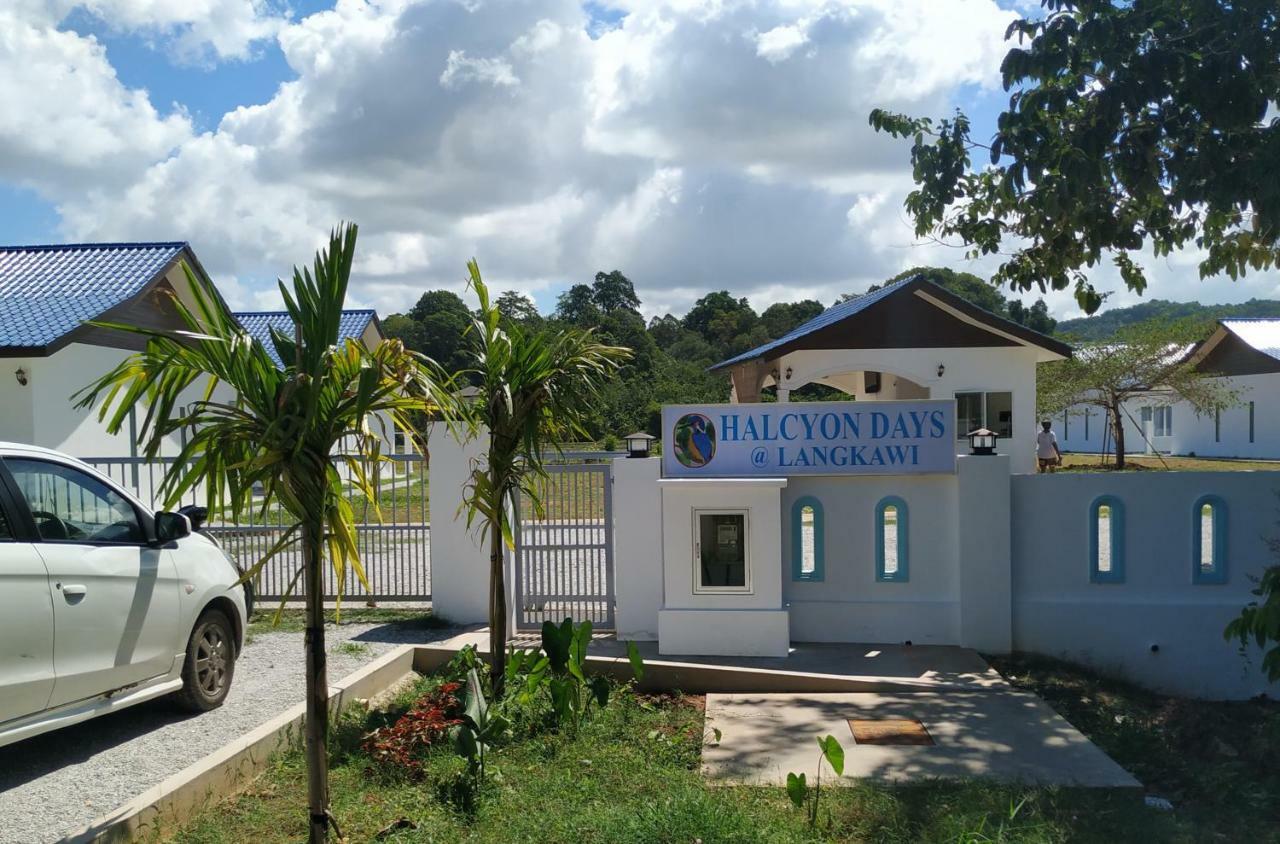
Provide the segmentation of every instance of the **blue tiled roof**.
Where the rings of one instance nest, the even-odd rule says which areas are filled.
[[[44,350],[89,320],[138,294],[163,271],[187,246],[181,242],[123,243],[0,247],[0,348]]]
[[[712,369],[717,369],[764,356],[775,349],[860,312],[883,299],[905,285],[917,280],[920,276],[912,276],[856,298],[834,305],[809,321],[794,329],[784,336],[715,365]]]
[[[288,336],[293,333],[293,322],[287,311],[273,311],[271,312],[234,312],[235,317],[252,337],[260,342],[277,366],[283,365],[271,340],[270,328],[274,327]],[[375,311],[368,309],[344,310],[339,323],[339,340],[360,338],[368,326],[376,317]]]

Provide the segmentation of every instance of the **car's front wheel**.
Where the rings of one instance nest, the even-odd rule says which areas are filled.
[[[200,712],[212,710],[222,704],[230,688],[234,672],[236,654],[231,622],[221,610],[209,609],[202,614],[195,625],[188,643],[182,675],[183,687],[176,697],[181,706],[189,710]]]

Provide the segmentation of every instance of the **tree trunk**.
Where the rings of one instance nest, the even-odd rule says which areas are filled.
[[[503,555],[504,550],[501,525],[496,522],[490,525],[490,627],[491,683],[494,699],[502,699],[504,691],[507,632],[507,610],[505,590],[505,571]]]
[[[1116,470],[1125,470],[1125,438],[1123,421],[1119,403],[1114,403],[1110,409],[1112,417],[1116,459]]]
[[[327,663],[324,628],[322,565],[322,531],[304,527],[302,542],[304,565],[304,586],[306,593],[306,625],[305,630],[306,674],[305,752],[308,774],[309,844],[322,844],[327,841],[330,818],[329,809],[327,745],[329,712],[328,706]]]

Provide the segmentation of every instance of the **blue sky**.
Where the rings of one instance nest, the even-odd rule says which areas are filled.
[[[634,279],[649,312],[683,312],[702,291],[724,287],[758,305],[808,296],[829,302],[912,265],[930,263],[985,273],[992,264],[964,262],[960,250],[918,243],[900,206],[911,180],[907,149],[867,130],[865,112],[876,105],[940,117],[962,107],[987,138],[1005,99],[996,74],[1012,3],[989,0],[775,0],[720,4],[662,0],[376,0],[348,0],[335,11],[332,0],[222,0],[206,8],[178,0],[95,0],[100,17],[71,2],[61,16],[40,0],[24,0],[0,13],[0,26],[18,34],[16,52],[0,45],[0,93],[14,106],[0,120],[0,140],[11,153],[0,165],[0,242],[189,239],[230,300],[242,307],[275,305],[274,278],[305,257],[338,218],[362,222],[362,259],[352,302],[388,312],[407,308],[425,288],[461,289],[461,265],[474,254],[498,288],[520,289],[549,311],[559,291],[604,269],[620,268]],[[1197,283],[1194,256],[1177,256],[1148,268],[1169,278],[1153,295],[1214,301],[1280,294],[1274,279],[1250,278],[1244,284]],[[1061,317],[1075,310],[1069,294],[1052,293],[1047,301]],[[1104,269],[1095,283],[1117,288],[1117,304],[1134,301]]]

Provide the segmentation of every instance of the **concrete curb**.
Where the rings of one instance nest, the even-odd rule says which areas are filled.
[[[658,692],[676,689],[689,694],[720,693],[787,693],[936,692],[957,690],[943,681],[829,674],[734,666],[727,666],[656,659],[645,656],[644,661],[644,677],[636,686],[643,691]],[[413,666],[419,673],[430,673],[447,663],[462,647],[445,643],[436,645],[416,645]],[[588,655],[586,661],[592,671],[624,683],[634,679],[633,670],[627,657]],[[999,678],[984,687],[967,687],[964,691],[1008,693],[1011,687]],[[488,646],[477,646],[478,655],[488,657]]]
[[[300,740],[306,704],[300,703],[188,767],[64,839],[75,844],[86,842],[124,842],[157,838],[171,832],[214,801],[235,793],[250,779],[265,768],[272,754]],[[330,686],[330,705],[335,715],[356,700],[372,697],[414,670],[416,645],[402,645]]]

